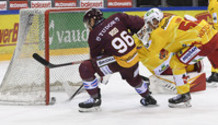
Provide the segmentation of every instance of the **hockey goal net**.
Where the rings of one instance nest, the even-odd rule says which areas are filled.
[[[1,84],[0,89],[0,103],[7,104],[32,105],[41,105],[46,104],[47,106],[50,102],[50,94],[49,96],[51,90],[62,90],[62,83],[73,85],[80,85],[82,80],[79,75],[78,69],[79,65],[75,65],[52,69],[50,70],[39,63],[32,58],[32,53],[38,53],[38,54],[51,62],[56,64],[69,62],[85,60],[89,58],[88,53],[89,50],[87,41],[88,37],[88,31],[84,28],[82,19],[85,11],[88,9],[84,8],[76,8],[70,9],[64,8],[54,9],[24,9],[20,11],[20,17],[18,39],[17,45],[13,56],[7,71]]]

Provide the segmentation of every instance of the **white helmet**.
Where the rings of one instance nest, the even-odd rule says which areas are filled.
[[[144,19],[146,23],[149,22],[154,26],[156,27],[158,26],[153,24],[153,19],[155,19],[160,22],[164,16],[162,11],[157,8],[153,8],[149,10],[145,13],[144,18]]]

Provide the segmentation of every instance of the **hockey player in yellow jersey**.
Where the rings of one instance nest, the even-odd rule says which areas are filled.
[[[218,19],[217,21],[218,17],[217,18],[218,14],[217,16],[218,12],[218,1],[216,0],[209,0],[208,11],[209,12],[211,16],[213,21],[213,25],[216,30],[218,30]],[[207,80],[208,83],[212,83],[213,82],[218,83],[218,68],[214,68],[212,64],[211,74]],[[216,56],[215,54],[214,57]]]
[[[186,20],[183,17],[177,16],[164,17],[162,12],[158,8],[153,8],[146,12],[144,18],[146,23],[152,30],[150,34],[151,41],[149,42],[147,47],[148,51],[156,52],[160,53],[161,58],[165,51],[174,53],[173,54],[169,62],[171,69],[172,67],[173,75],[175,81],[178,95],[175,97],[169,99],[169,107],[191,107],[190,100],[191,100],[190,89],[190,84],[186,81],[188,81],[188,76],[187,76],[185,67],[188,65],[194,64],[202,59],[207,56],[215,68],[218,68],[218,58],[211,58],[214,53],[218,54],[218,35],[216,30],[204,20],[195,22]]]
[[[142,41],[143,40],[138,39],[138,37],[134,36],[132,37],[136,40],[135,41],[137,48],[137,50],[139,57],[140,62],[153,74],[158,75],[172,75],[172,71],[169,65],[170,58],[171,58],[173,54],[166,51],[164,51],[165,53],[160,56],[164,56],[162,57],[160,57],[159,52],[156,52],[150,51],[146,48],[151,40],[147,41],[147,45],[144,45]],[[188,65],[186,68],[186,71],[189,72],[201,72],[203,67],[203,63],[202,61],[198,61],[200,62],[192,65]]]
[[[167,79],[168,77],[169,79],[172,74],[172,70],[169,65],[169,62],[172,56],[172,53],[168,53],[167,51],[162,51],[165,53],[161,55],[163,57],[160,57],[159,52],[148,51],[148,49],[147,48],[151,40],[149,40],[149,31],[146,31],[145,25],[144,27],[142,27],[140,31],[135,35],[133,37],[135,40],[137,50],[139,57],[140,62],[152,73],[152,76],[150,76],[150,81],[154,81],[152,79],[156,78],[156,80],[155,81],[151,83],[153,87],[155,90],[158,84],[160,88],[160,92],[157,87],[157,92],[160,93],[166,93],[170,92],[174,93],[176,91],[174,86],[175,86],[173,81]],[[187,73],[202,73],[198,75],[195,74],[191,75],[195,77],[190,78],[190,87],[191,85],[190,92],[192,92],[201,91],[206,89],[206,77],[205,73],[201,72],[203,71],[203,65],[204,67],[203,61],[200,61],[195,64],[191,65],[188,65],[186,68]],[[190,15],[185,15],[185,18],[188,19],[192,18],[196,20],[198,20],[193,17],[188,16]],[[154,89],[153,92],[155,91]]]

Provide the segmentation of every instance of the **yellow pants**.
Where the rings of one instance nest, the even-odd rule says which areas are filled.
[[[211,72],[213,72],[218,73],[218,68],[216,69],[213,67],[212,66]]]
[[[170,66],[173,72],[173,74],[175,81],[178,95],[179,94],[184,94],[190,91],[190,85],[189,83],[185,83],[184,78],[182,77],[186,76],[186,66],[188,66],[180,62],[178,58],[174,55],[171,59],[170,62]]]

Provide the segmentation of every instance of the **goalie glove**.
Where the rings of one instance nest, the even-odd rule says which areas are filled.
[[[139,38],[142,42],[144,46],[146,45],[149,39],[150,35],[151,29],[148,28],[148,25],[145,24],[137,33],[138,40]]]

